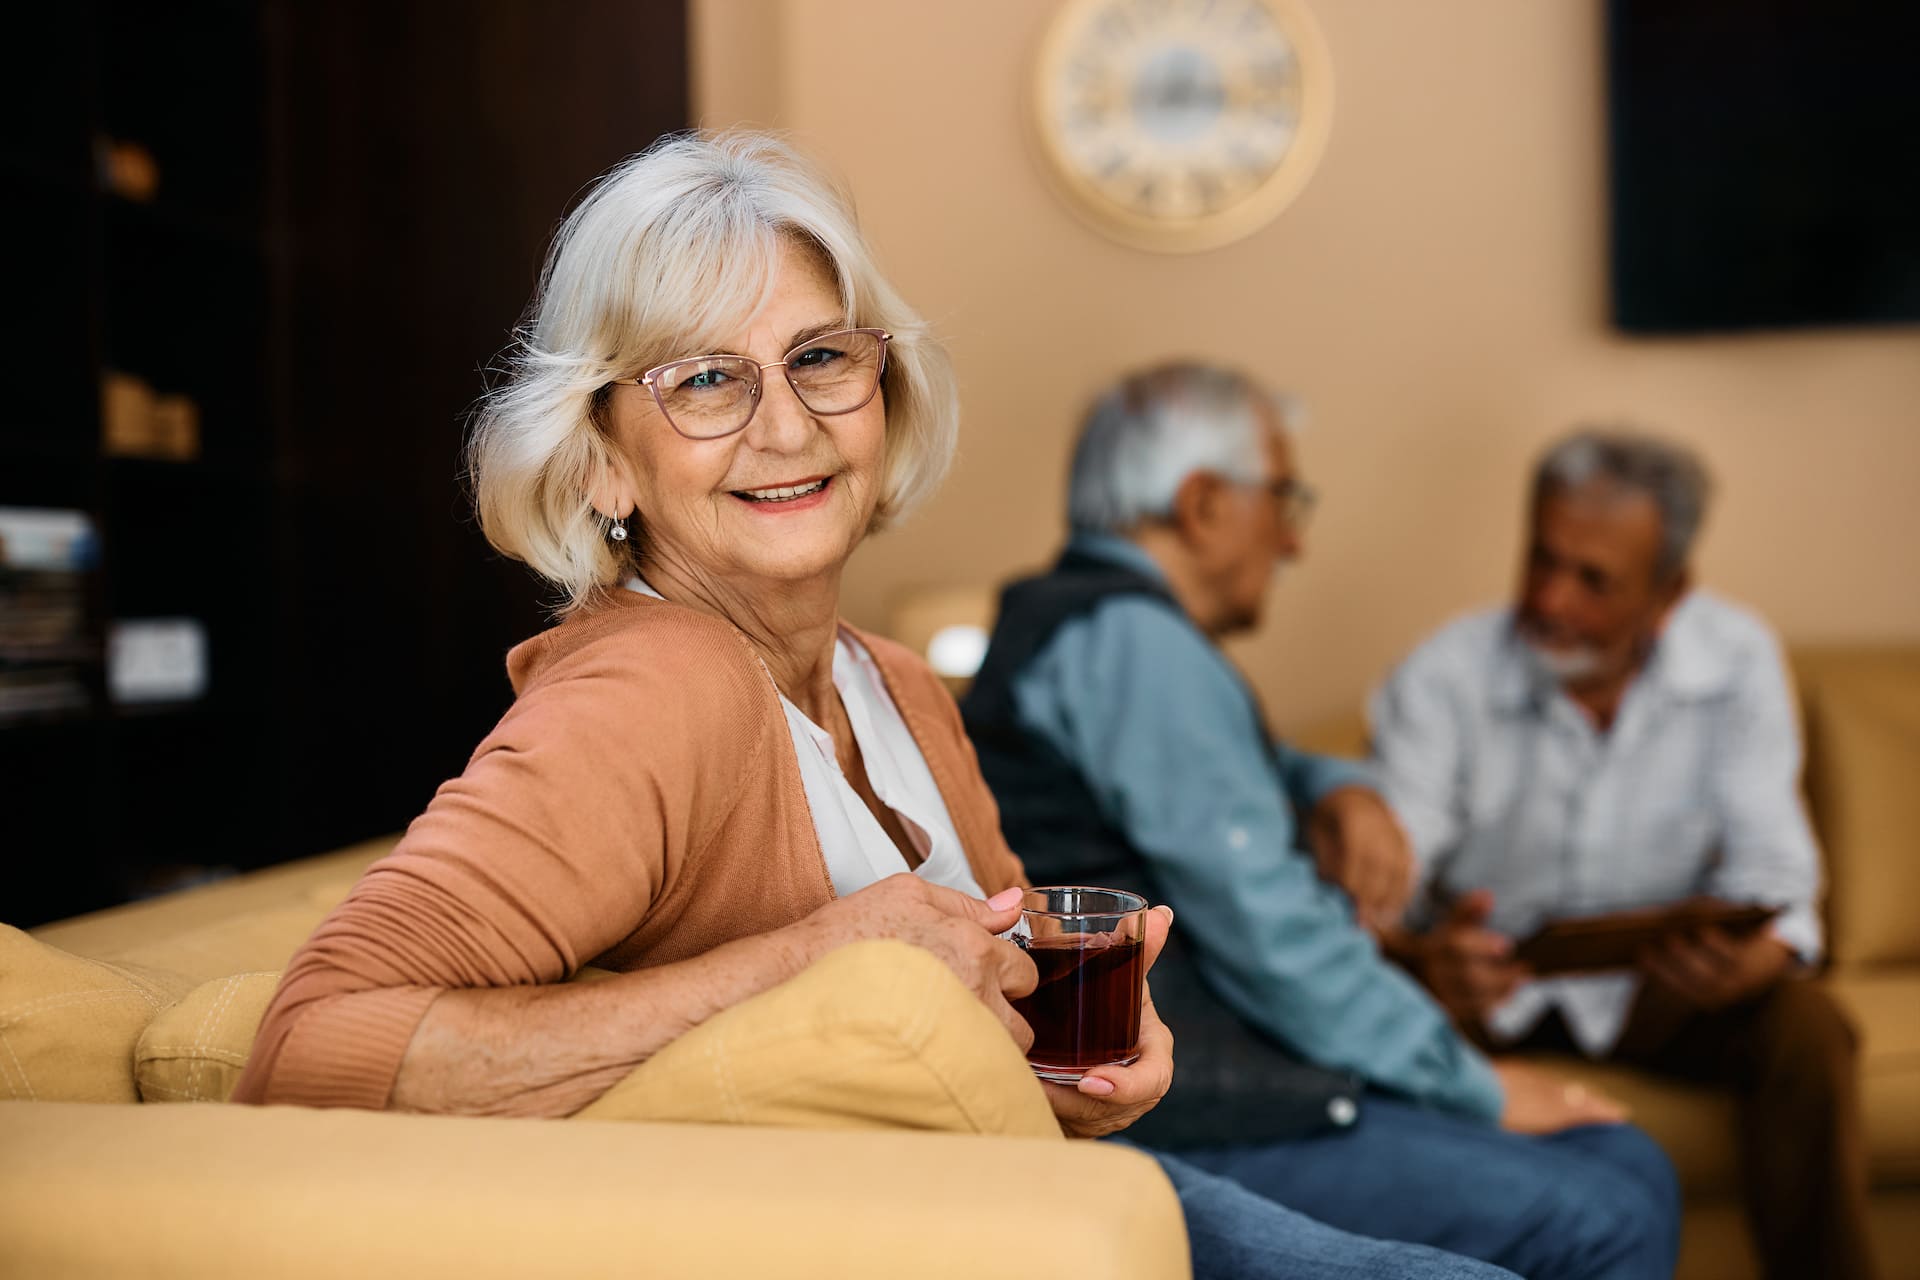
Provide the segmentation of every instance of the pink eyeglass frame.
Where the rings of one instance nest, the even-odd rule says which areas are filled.
[[[747,357],[723,353],[680,358],[654,366],[637,377],[612,379],[610,384],[638,386],[648,390],[662,415],[673,429],[685,438],[697,440],[721,439],[745,430],[750,424],[761,402],[764,377],[757,375],[751,393],[752,401],[748,414],[739,426],[727,432],[709,436],[694,436],[681,429],[665,406],[657,378],[675,366],[719,359],[744,360],[754,365],[761,376],[767,369],[779,367],[785,369],[796,354],[823,341],[850,334],[861,334],[876,337],[881,343],[880,361],[872,389],[859,403],[842,410],[824,411],[814,409],[792,380],[790,370],[783,374],[794,393],[810,412],[825,416],[840,416],[864,408],[878,392],[886,369],[890,341],[894,335],[882,328],[858,327],[835,330],[820,334],[795,346],[780,361],[758,364]]]

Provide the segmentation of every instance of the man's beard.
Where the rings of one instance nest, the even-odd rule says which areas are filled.
[[[1606,661],[1600,651],[1589,646],[1580,646],[1572,648],[1549,648],[1530,638],[1523,637],[1530,659],[1540,671],[1561,684],[1571,684],[1590,679],[1602,673]]]
[[[1604,653],[1590,644],[1553,644],[1540,634],[1536,625],[1523,618],[1517,623],[1516,631],[1537,671],[1562,684],[1572,684],[1591,679],[1604,673],[1607,664]]]

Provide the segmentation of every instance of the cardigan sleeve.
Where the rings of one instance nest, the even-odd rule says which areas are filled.
[[[689,669],[616,627],[602,632],[542,669],[476,751],[462,774],[442,785],[391,855],[374,865],[288,964],[234,1096],[240,1102],[384,1108],[414,1031],[443,990],[556,983],[629,935],[693,854],[718,829],[744,780],[755,776],[764,698],[749,667],[706,661]]]

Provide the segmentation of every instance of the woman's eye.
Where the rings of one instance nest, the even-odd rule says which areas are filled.
[[[701,371],[690,376],[679,384],[680,388],[703,389],[715,388],[733,379],[722,370],[712,369]]]
[[[831,363],[844,358],[844,353],[838,350],[827,348],[812,348],[802,353],[793,363],[799,367],[817,367]]]

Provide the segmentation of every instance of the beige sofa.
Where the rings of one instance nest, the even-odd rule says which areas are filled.
[[[1827,859],[1829,963],[1824,979],[1862,1032],[1863,1105],[1870,1160],[1873,1243],[1884,1280],[1920,1280],[1920,646],[1805,649],[1792,653],[1808,746],[1806,784],[1809,806]],[[1757,1273],[1737,1196],[1734,1112],[1726,1097],[1623,1069],[1564,1061],[1557,1063],[1630,1102],[1636,1119],[1662,1143],[1678,1167],[1686,1198],[1680,1280],[1742,1280]],[[1365,723],[1356,715],[1298,734],[1302,746],[1338,754],[1364,753]]]
[[[1010,1043],[965,1022],[990,1014],[929,955],[897,943],[861,943],[834,953],[796,980],[701,1026],[615,1088],[603,1121],[482,1119],[240,1106],[214,1101],[229,1092],[278,969],[387,841],[23,933],[0,929],[0,1158],[0,1276],[614,1276],[974,1277],[1004,1270],[1157,1280],[1188,1275],[1185,1232],[1171,1187],[1151,1160],[1120,1147],[1060,1139],[1037,1086]]]
[[[1171,1191],[1153,1166],[1127,1152],[1057,1141],[855,1129],[827,1132],[713,1125],[461,1120],[183,1104],[130,1106],[141,1070],[156,1097],[217,1094],[240,1055],[209,1046],[247,997],[259,999],[286,958],[386,842],[39,929],[35,940],[75,956],[115,961],[150,988],[82,998],[113,1003],[132,1030],[120,1057],[48,1064],[57,1077],[120,1093],[115,1103],[48,1102],[10,1059],[23,1015],[50,993],[23,996],[0,964],[0,1098],[0,1164],[0,1274],[317,1274],[455,1270],[479,1276],[564,1269],[583,1275],[629,1270],[644,1256],[650,1275],[728,1275],[773,1265],[781,1274],[967,1276],[983,1273],[981,1239],[1003,1239],[1024,1270],[1053,1266],[1117,1277],[1185,1275],[1184,1237]],[[1920,880],[1920,647],[1796,652],[1809,744],[1807,790],[1829,863],[1830,985],[1861,1026],[1876,1248],[1886,1280],[1920,1280]],[[1724,1098],[1632,1073],[1578,1063],[1577,1070],[1625,1097],[1680,1167],[1687,1198],[1682,1280],[1741,1280],[1755,1272],[1734,1190],[1733,1116]],[[185,1045],[133,1043],[191,983],[206,981]],[[1299,737],[1316,749],[1359,751],[1365,729],[1355,717]]]

